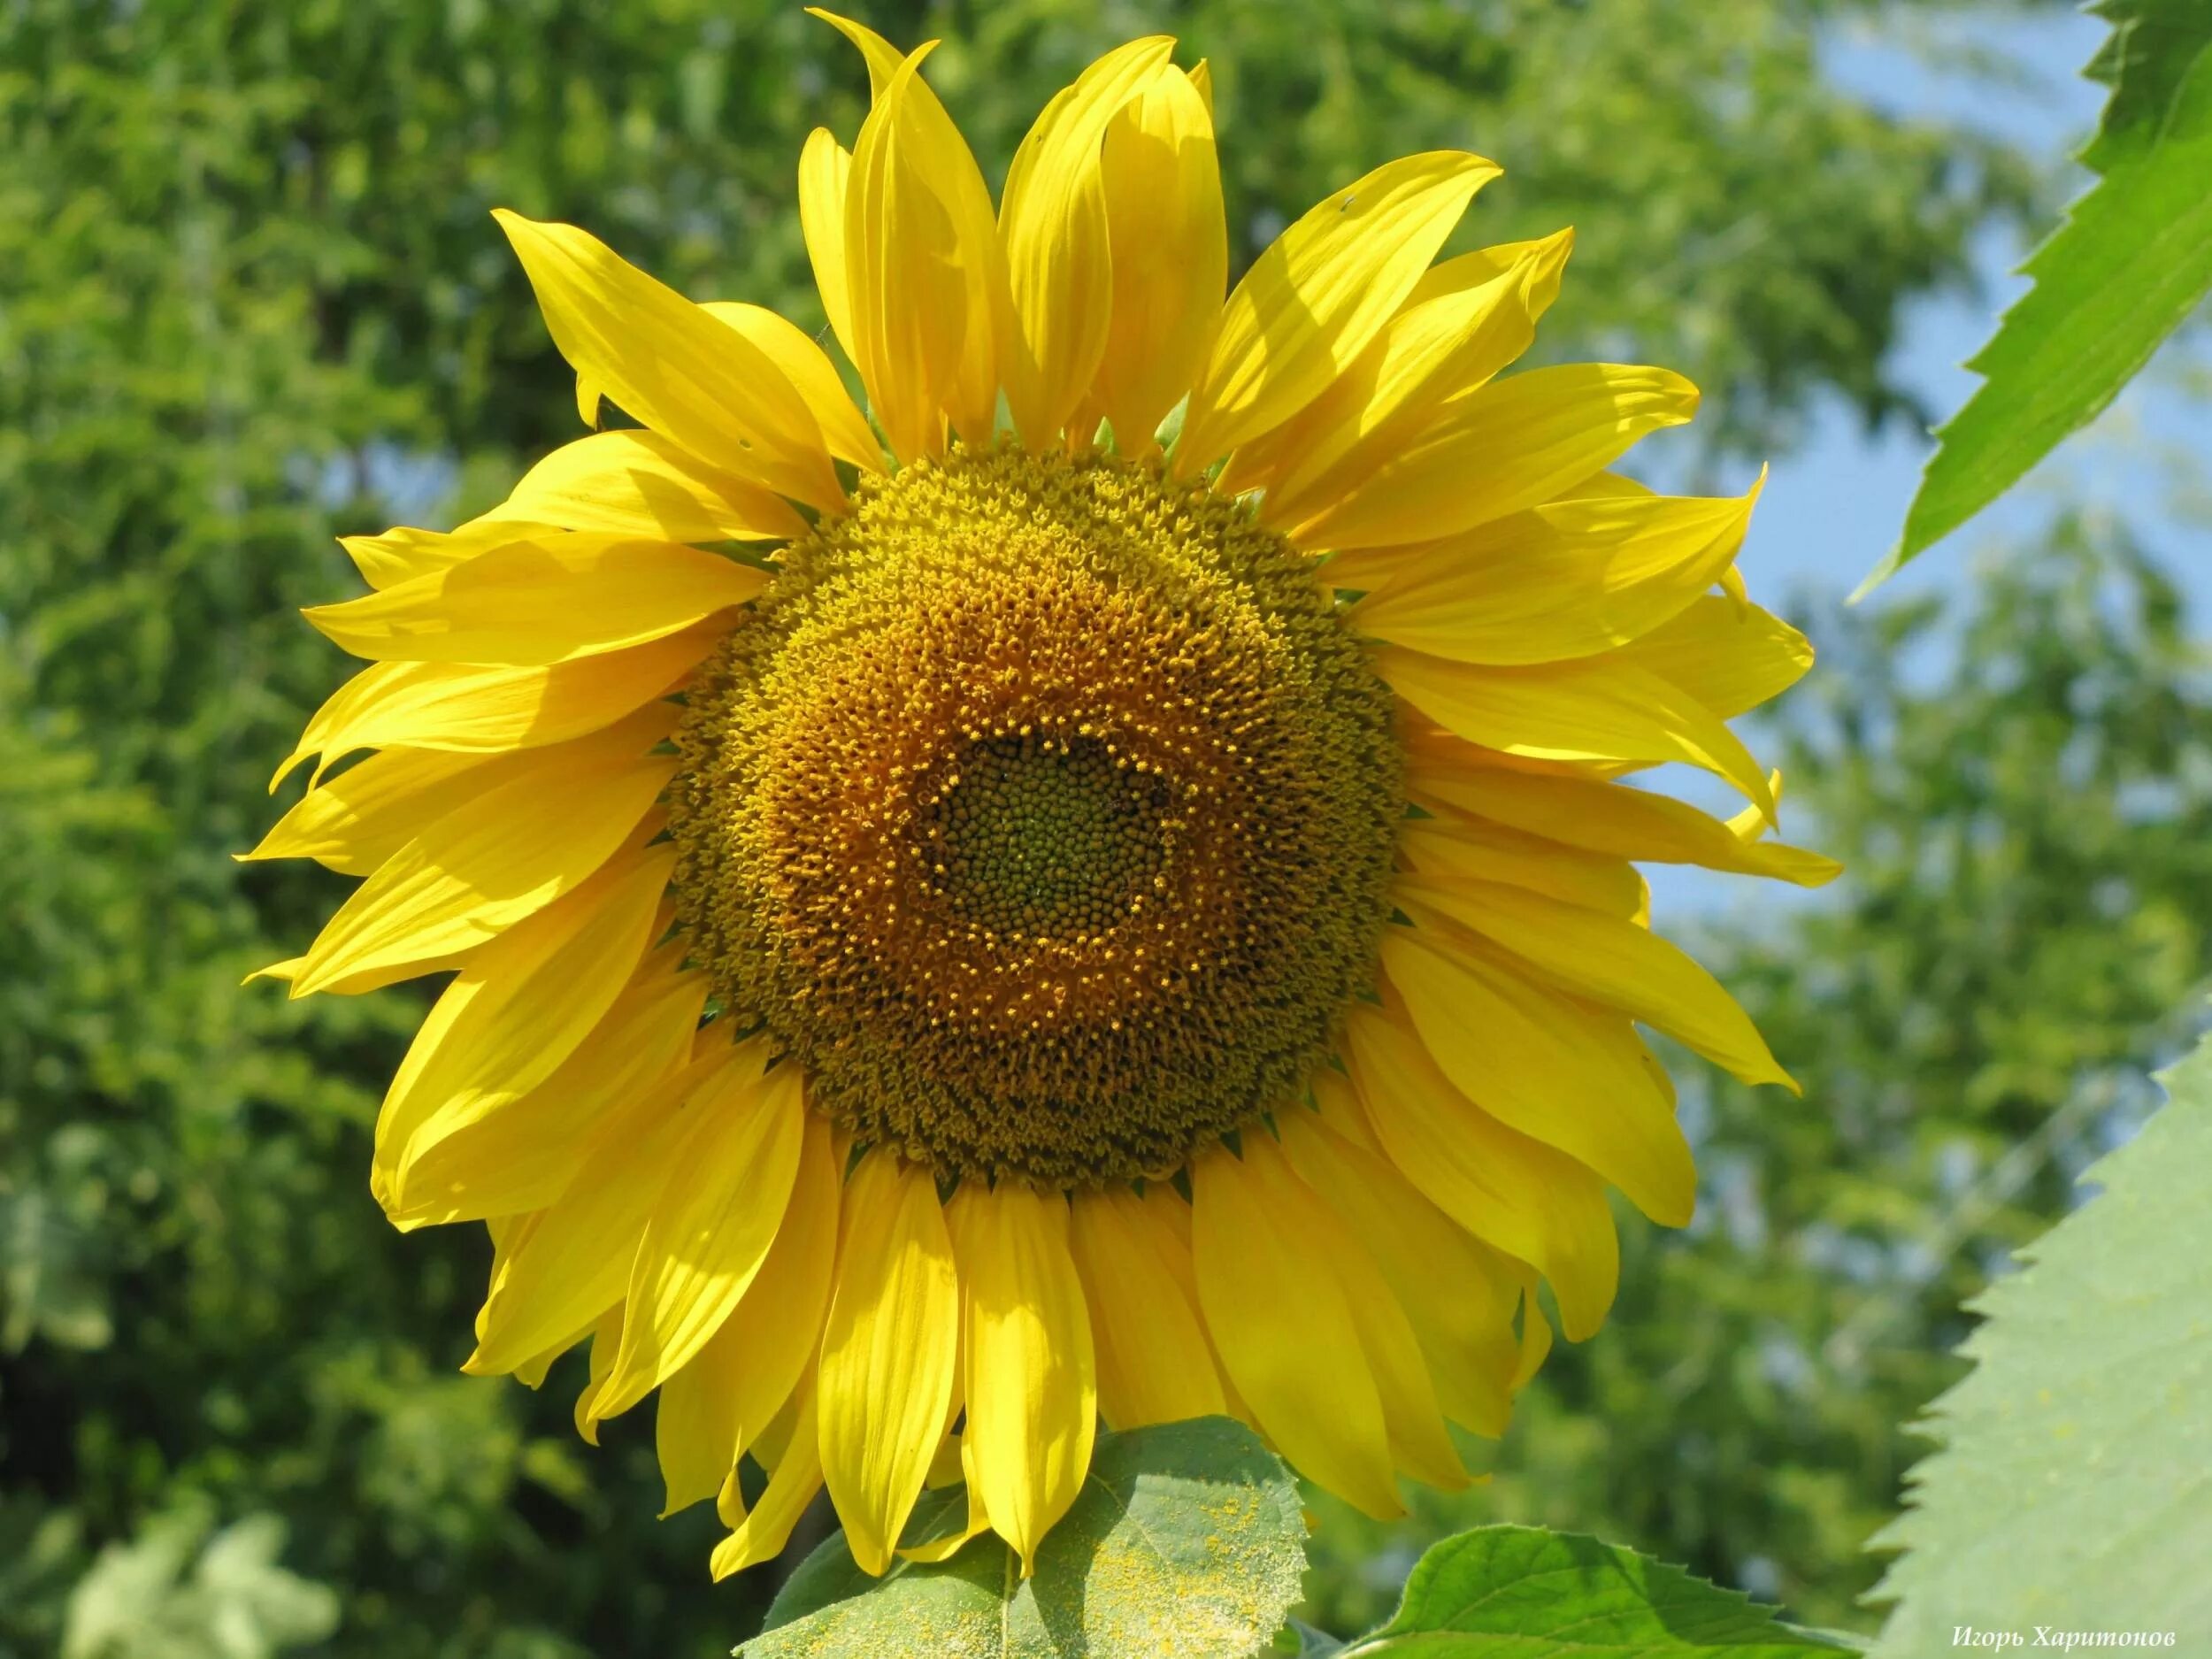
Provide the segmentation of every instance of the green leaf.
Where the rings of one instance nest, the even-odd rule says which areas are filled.
[[[860,1571],[838,1533],[810,1555],[770,1609],[767,1630],[738,1650],[749,1659],[958,1654],[964,1659],[1246,1659],[1266,1646],[1300,1593],[1305,1527],[1295,1481],[1248,1428],[1225,1418],[1207,1418],[1100,1438],[1082,1494],[1039,1549],[1034,1578],[1023,1582],[1014,1555],[995,1535],[978,1537],[949,1561],[931,1566],[902,1561],[879,1580]],[[957,1488],[926,1494],[904,1537],[910,1545],[957,1528],[965,1513],[964,1492]]]
[[[2134,1140],[2086,1172],[2105,1189],[2024,1252],[2025,1270],[1996,1284],[1976,1306],[1987,1318],[1962,1348],[1977,1368],[1932,1409],[1930,1428],[1941,1445],[1912,1475],[1911,1507],[1874,1544],[1904,1550],[1874,1594],[1894,1604],[1877,1652],[1912,1655],[1948,1646],[1958,1625],[2023,1632],[2032,1646],[2035,1629],[2174,1632],[2184,1650],[2212,1635],[2212,1226],[2203,1199],[2212,1165],[2212,1040],[2162,1077],[2170,1099]]]
[[[1342,1659],[1552,1659],[1555,1656],[1684,1659],[1724,1653],[1731,1659],[1803,1659],[1807,1654],[1849,1651],[1835,1640],[1778,1623],[1770,1609],[1675,1568],[1591,1537],[1497,1525],[1463,1533],[1434,1547],[1414,1566],[1399,1611],[1387,1625],[1343,1650]]]
[[[2101,177],[2023,269],[2035,285],[2003,318],[1994,336],[1968,365],[1985,382],[1942,429],[1896,548],[1858,590],[1863,594],[1995,500],[2061,441],[2103,409],[2212,287],[2212,5],[2202,0],[2101,0],[2087,10],[2111,21],[2114,32],[2085,73],[2113,88],[2098,133],[2079,159]]]

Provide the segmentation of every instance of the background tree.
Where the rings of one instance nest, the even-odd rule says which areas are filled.
[[[797,143],[814,123],[856,131],[865,81],[849,48],[792,7],[689,0],[608,8],[551,0],[262,0],[105,7],[27,0],[0,19],[0,1654],[191,1655],[225,1629],[344,1655],[719,1655],[758,1612],[765,1586],[705,1590],[706,1516],[657,1524],[649,1423],[625,1419],[588,1455],[569,1432],[565,1371],[542,1397],[456,1375],[485,1263],[480,1240],[392,1236],[365,1194],[367,1128],[421,994],[289,1003],[239,977],[303,943],[336,884],[311,872],[231,864],[273,815],[264,770],[339,672],[293,608],[350,590],[332,534],[457,514],[575,429],[567,380],[487,208],[572,217],[695,296],[757,298],[815,319],[793,204]],[[895,39],[948,35],[932,73],[995,177],[1040,102],[1110,41],[1165,27],[1216,63],[1239,265],[1287,218],[1380,159],[1425,144],[1466,143],[1509,165],[1461,234],[1471,244],[1577,224],[1582,242],[1546,349],[1667,361],[1706,388],[1709,442],[1747,453],[1782,444],[1809,396],[1834,388],[1876,419],[1905,406],[1883,364],[1901,305],[1962,277],[1970,232],[2029,193],[2018,163],[1960,132],[1881,115],[1821,81],[1816,34],[1852,8],[1827,0],[1425,5],[1226,0],[1145,10],[1022,1],[869,12]],[[1779,1329],[1808,1351],[1831,1327],[1781,1291],[1770,1251],[1717,1226],[1674,1250],[1631,1232],[1637,1276],[1615,1333],[1566,1359],[1533,1405],[1487,1512],[1570,1518],[1750,1580],[1759,1555],[1788,1564],[1785,1592],[1888,1496],[1895,1411],[1792,1394],[1735,1338]],[[1721,1219],[1735,1181],[1765,1179],[1771,1239],[1816,1213],[1886,1248],[1918,1212],[1830,1193],[1852,1117],[1717,1097],[1708,1107]],[[1814,995],[1778,944],[1762,1010],[1790,1053],[1815,1048]],[[1870,1002],[1860,1085],[1869,1148],[1932,1158],[1889,1110]],[[1691,1422],[1710,1425],[1716,1460],[1792,1455],[1788,1498],[1705,1477]],[[1823,816],[1814,772],[1847,763],[1847,745],[1798,767],[1793,788]],[[1354,1594],[1342,1570],[1321,1581],[1330,1605]]]

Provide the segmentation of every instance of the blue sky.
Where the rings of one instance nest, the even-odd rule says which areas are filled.
[[[1866,603],[1962,589],[1978,561],[2003,557],[2065,502],[2124,516],[2189,589],[2198,617],[2212,588],[2212,512],[2205,503],[2202,458],[2212,455],[2212,403],[2183,384],[2199,350],[2171,343],[2140,381],[1982,518],[1909,566]],[[2062,11],[2023,17],[1993,12],[1950,20],[1939,29],[1899,17],[1832,36],[1825,71],[1869,102],[1902,114],[1965,121],[2058,166],[2093,130],[2104,89],[2078,77],[2107,32],[2098,19]],[[1836,399],[1820,407],[1803,445],[1776,459],[1740,563],[1754,595],[1803,623],[1843,600],[1894,542],[1933,440],[1893,427],[1870,436],[1855,413]],[[1938,411],[1954,412],[1979,382],[1960,365],[1989,335],[1997,316],[2027,285],[2010,273],[2027,250],[2014,234],[1993,230],[1976,247],[1982,293],[1927,300],[1909,307],[1893,365],[1901,379]],[[1663,925],[1755,904],[1763,915],[1804,896],[1664,867],[1650,872]],[[1719,810],[1740,805],[1695,775],[1665,778],[1665,786]],[[1973,52],[2001,54],[2018,73],[2003,78],[1947,65]]]

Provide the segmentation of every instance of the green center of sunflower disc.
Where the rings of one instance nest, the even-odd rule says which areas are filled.
[[[951,772],[943,794],[923,806],[919,845],[925,857],[934,856],[931,874],[951,914],[989,933],[1042,939],[1102,937],[1132,917],[1161,879],[1167,856],[1167,792],[1164,780],[1134,772],[1096,738],[1058,741],[1032,737],[993,738],[970,746]]]

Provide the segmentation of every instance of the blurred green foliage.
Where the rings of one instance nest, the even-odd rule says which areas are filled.
[[[249,1516],[211,1537],[204,1508],[160,1518],[131,1544],[108,1546],[74,1588],[60,1659],[260,1659],[327,1637],[341,1621],[340,1598],[330,1588],[305,1581],[275,1563],[287,1538],[284,1525],[271,1515]]]
[[[20,2],[0,20],[0,1655],[224,1652],[228,1638],[345,1655],[720,1655],[757,1621],[771,1584],[707,1587],[708,1515],[657,1523],[649,1421],[622,1420],[592,1454],[569,1431],[565,1368],[544,1395],[457,1376],[487,1252],[474,1235],[392,1236],[365,1190],[368,1123],[423,1000],[418,991],[294,1004],[240,976],[302,944],[343,885],[315,871],[232,864],[273,815],[265,772],[342,667],[292,610],[354,590],[331,535],[457,512],[576,428],[568,383],[487,208],[572,217],[693,294],[771,301],[814,323],[792,197],[798,143],[817,121],[853,135],[866,86],[850,50],[793,7],[707,1]],[[2168,748],[2200,719],[2177,662],[2060,590],[1992,600],[1987,621],[2031,688],[1985,687],[1978,718],[1903,693],[1847,645],[1808,710],[1793,794],[1866,872],[1841,902],[1743,956],[1760,1011],[1810,1086],[1806,1109],[1721,1094],[1705,1102],[1712,1220],[1684,1247],[1631,1227],[1631,1291],[1610,1333],[1557,1363],[1479,1512],[1589,1526],[1740,1583],[1764,1571],[1809,1615],[1837,1606],[1895,1479],[1897,1417],[1932,1390],[1973,1265],[1911,1277],[1940,1240],[1947,1194],[2049,1110],[2085,1066],[2124,1064],[2197,958],[2203,789],[2041,843],[2045,816],[2096,810],[2064,780],[2082,761],[2045,684],[2123,685],[2137,712],[2088,727],[2116,777],[2178,776]],[[1905,405],[1885,360],[1901,305],[1962,278],[1969,234],[2031,194],[2021,165],[1962,133],[1879,115],[1821,81],[1817,35],[1855,10],[1838,0],[1394,2],[1226,0],[1154,8],[1017,1],[867,12],[896,40],[948,35],[931,72],[995,177],[1034,108],[1104,43],[1164,27],[1216,64],[1238,258],[1325,190],[1406,150],[1463,142],[1508,164],[1462,237],[1494,241],[1576,223],[1581,243],[1544,349],[1669,362],[1706,388],[1709,442],[1741,453],[1783,444],[1809,398],[1833,389],[1877,419]],[[1367,1533],[1332,1528],[1318,1605],[1355,1623]],[[1993,1247],[2059,1200],[2041,1176],[1967,1240]],[[1822,1348],[1861,1304],[1883,1310],[1846,1366]],[[1970,739],[1986,766],[1954,777],[1948,745]]]

